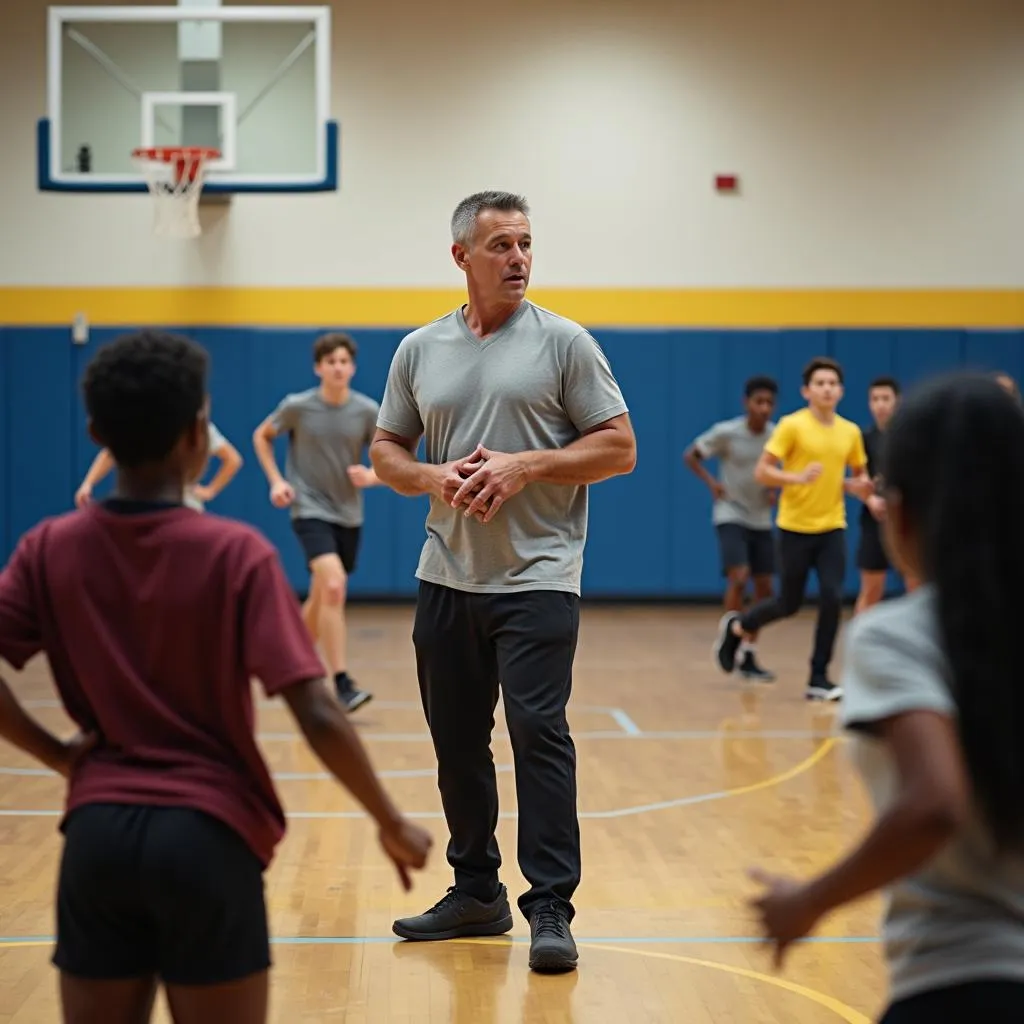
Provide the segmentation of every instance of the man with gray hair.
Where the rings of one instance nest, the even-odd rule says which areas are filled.
[[[378,478],[403,496],[430,496],[413,636],[420,693],[438,761],[438,784],[450,833],[448,856],[456,882],[436,905],[421,915],[394,922],[395,934],[420,941],[504,934],[513,926],[506,888],[499,881],[498,796],[490,742],[500,684],[515,766],[519,827],[518,860],[530,887],[518,903],[531,928],[530,967],[538,971],[572,971],[578,960],[570,928],[581,871],[575,752],[566,717],[578,631],[581,570],[587,523],[588,485],[634,469],[636,445],[625,402],[603,352],[586,329],[525,300],[533,256],[527,201],[509,192],[482,192],[462,200],[452,216],[452,256],[466,277],[469,303],[403,338],[392,362],[370,455]],[[426,440],[424,463],[414,456],[421,436]]]

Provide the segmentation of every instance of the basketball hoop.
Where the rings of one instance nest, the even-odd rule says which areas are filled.
[[[205,169],[209,161],[219,159],[222,154],[217,149],[201,147],[150,147],[133,149],[132,160],[145,177],[149,190],[155,201],[154,218],[154,234],[160,237],[185,238],[197,237],[201,232],[198,214],[199,200],[203,186]]]

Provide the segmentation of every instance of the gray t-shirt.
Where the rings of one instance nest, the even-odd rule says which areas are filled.
[[[1024,980],[1024,856],[996,857],[986,824],[976,809],[968,825],[926,866],[891,887],[883,932],[890,973],[893,1000],[943,986],[984,979]],[[957,713],[939,631],[935,591],[927,585],[899,599],[885,602],[853,619],[847,635],[842,724],[855,731],[855,759],[866,780],[878,813],[882,813],[895,797],[898,776],[886,745],[866,731],[874,723],[904,711],[929,710],[953,717]]]
[[[719,478],[726,492],[726,497],[713,503],[713,521],[715,525],[732,523],[758,530],[769,530],[772,526],[772,505],[769,500],[769,490],[754,480],[754,469],[774,428],[774,423],[769,423],[763,433],[756,434],[751,431],[745,415],[716,423],[696,439],[693,446],[703,459],[717,459],[719,464]]]
[[[403,338],[392,363],[378,421],[380,428],[409,439],[425,438],[425,461],[435,465],[471,455],[478,443],[493,451],[508,453],[564,448],[590,428],[628,411],[607,359],[592,336],[579,325],[525,301],[499,330],[482,341],[471,332],[460,308]],[[483,525],[432,495],[426,525],[427,537],[416,572],[419,579],[466,591],[487,593],[547,589],[579,594],[587,525],[588,487],[531,483],[505,503],[491,522]]]
[[[276,432],[287,434],[289,441],[285,475],[295,492],[290,517],[318,519],[347,527],[357,527],[363,524],[364,508],[362,490],[354,485],[348,475],[348,468],[360,463],[374,435],[378,410],[377,402],[365,395],[352,390],[344,404],[336,405],[325,402],[318,387],[286,396],[273,413],[272,422]]]

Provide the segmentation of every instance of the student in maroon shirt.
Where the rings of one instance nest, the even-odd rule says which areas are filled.
[[[41,523],[24,536],[0,577],[0,656],[19,670],[38,652],[45,652],[62,702],[81,732],[62,742],[29,717],[0,679],[0,735],[69,779],[58,892],[56,963],[66,1023],[135,1024],[147,1021],[161,981],[177,1024],[259,1024],[266,1019],[270,957],[262,874],[285,830],[285,816],[256,743],[250,679],[258,677],[267,696],[283,696],[313,751],[378,822],[380,842],[408,889],[410,868],[423,868],[431,842],[428,833],[404,820],[387,797],[324,674],[275,550],[254,528],[212,515],[200,515],[182,504],[185,485],[205,461],[208,435],[205,352],[185,338],[149,332],[126,336],[100,349],[85,373],[83,388],[92,436],[115,456],[119,480],[110,500]]]

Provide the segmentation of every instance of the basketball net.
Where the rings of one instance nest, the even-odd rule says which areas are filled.
[[[207,164],[221,155],[217,149],[198,147],[153,147],[136,149],[132,153],[133,162],[143,175],[154,202],[154,234],[159,237],[184,239],[198,237],[201,233],[198,209]]]

